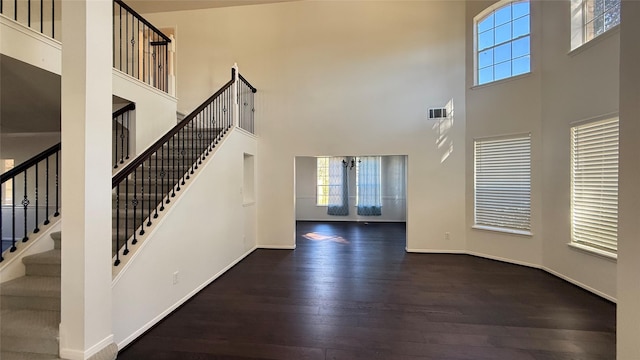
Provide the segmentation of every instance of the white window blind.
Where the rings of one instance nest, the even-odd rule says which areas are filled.
[[[617,249],[618,176],[619,127],[617,118],[585,124],[573,127],[571,143],[572,169],[571,185],[572,191],[572,242],[615,253]]]
[[[530,135],[522,135],[513,137],[495,139],[475,139],[475,226],[485,226],[510,230],[530,231],[531,227],[530,223],[531,213],[530,207],[531,144]]]

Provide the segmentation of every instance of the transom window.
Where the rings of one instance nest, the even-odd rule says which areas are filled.
[[[620,0],[572,0],[572,50],[615,27],[620,23],[621,7]]]
[[[528,0],[509,2],[502,6],[487,13],[480,14],[476,19],[476,52],[476,84],[480,85],[530,72],[530,5]]]

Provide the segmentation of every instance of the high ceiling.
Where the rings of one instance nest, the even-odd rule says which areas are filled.
[[[166,12],[186,10],[192,10],[210,8],[237,6],[263,4],[293,1],[300,1],[298,0],[128,0],[126,3],[141,14],[158,12]]]

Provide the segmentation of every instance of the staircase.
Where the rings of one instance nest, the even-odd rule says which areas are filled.
[[[54,243],[54,249],[49,251],[24,257],[22,261],[26,269],[26,275],[22,277],[0,284],[0,360],[41,360],[58,359],[59,346],[58,341],[58,329],[60,321],[61,265],[61,232],[51,233]]]
[[[206,149],[217,144],[227,130],[220,128],[210,128],[206,130],[208,139],[215,139],[213,145],[197,135],[203,131],[191,131],[192,125],[187,125],[180,137],[163,145],[159,150],[132,173],[128,177],[128,181],[113,191],[112,196],[112,252],[115,256],[116,252],[124,247],[124,256],[128,253],[129,244],[136,245],[138,237],[144,234],[146,227],[153,223],[155,218],[176,195],[174,188],[179,191],[202,162]]]

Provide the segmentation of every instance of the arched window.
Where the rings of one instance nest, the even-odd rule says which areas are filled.
[[[522,1],[508,1],[502,0],[475,17],[475,56],[476,84],[480,85],[530,72],[530,5],[528,0]]]

